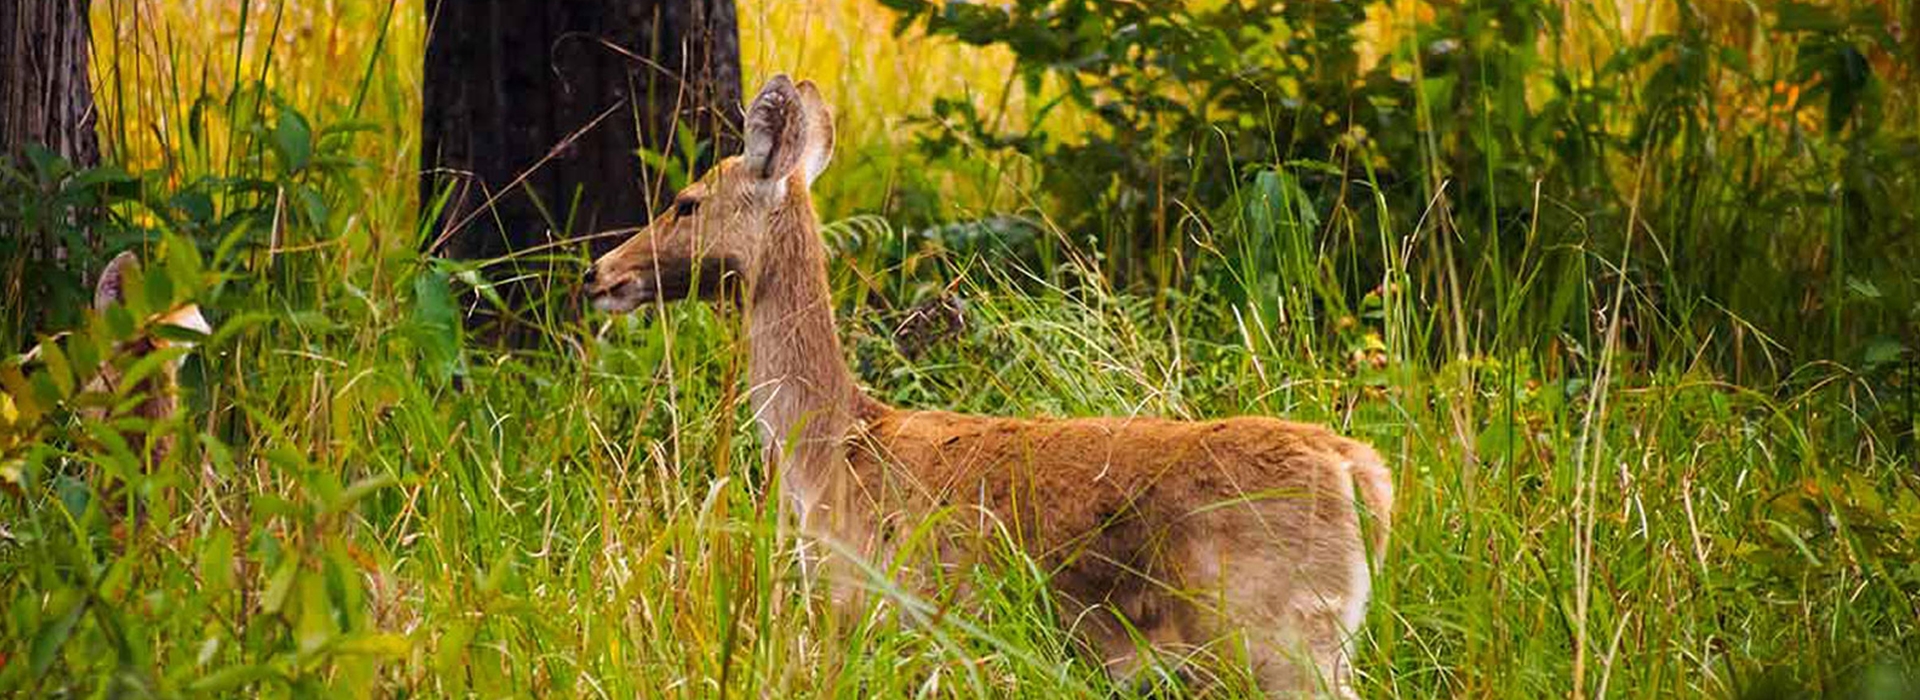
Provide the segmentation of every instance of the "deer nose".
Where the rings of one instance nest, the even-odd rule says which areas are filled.
[[[583,286],[591,287],[595,283],[597,272],[597,265],[589,265],[582,275],[582,282]]]

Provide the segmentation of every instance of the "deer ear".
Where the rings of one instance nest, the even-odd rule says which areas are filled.
[[[830,162],[835,142],[835,131],[832,111],[811,80],[799,82],[798,88],[804,109],[806,129],[802,163],[806,182],[811,185]]]
[[[114,258],[102,271],[95,286],[94,305],[96,310],[103,311],[109,307],[124,302],[124,283],[127,270],[138,265],[138,258],[133,251],[124,251]]]
[[[775,75],[761,90],[746,113],[743,163],[755,178],[764,181],[782,182],[800,165],[806,141],[806,118],[802,96],[786,75]]]

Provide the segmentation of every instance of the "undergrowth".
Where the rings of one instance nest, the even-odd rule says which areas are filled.
[[[164,83],[99,67],[110,165],[80,169],[43,154],[6,170],[0,217],[75,234],[72,265],[11,289],[0,339],[24,354],[0,365],[0,692],[21,696],[1105,697],[1122,694],[1075,645],[1035,563],[1013,556],[969,572],[969,597],[920,599],[873,575],[874,614],[843,624],[801,572],[745,407],[743,340],[731,311],[688,304],[618,318],[580,313],[572,279],[554,276],[519,315],[539,331],[510,347],[468,336],[462,304],[494,303],[475,264],[420,257],[433,202],[412,202],[418,18],[388,3],[342,3],[339,59],[274,48],[256,24],[223,50],[169,55]],[[1475,233],[1436,206],[1403,207],[1384,171],[1443,167],[1447,157],[1344,170],[1332,153],[1224,169],[1216,202],[1196,191],[1162,256],[1130,259],[1098,217],[1153,216],[1118,199],[1074,203],[1045,185],[1060,150],[989,148],[925,154],[891,141],[885,98],[841,110],[862,125],[826,177],[835,295],[849,358],[864,385],[890,403],[1005,415],[1272,415],[1331,424],[1387,454],[1398,495],[1392,538],[1354,661],[1364,697],[1911,697],[1920,638],[1920,478],[1913,451],[1911,318],[1895,305],[1913,270],[1879,259],[1815,286],[1843,297],[1774,298],[1804,271],[1715,257],[1710,275],[1761,276],[1762,292],[1722,299],[1719,277],[1665,277],[1673,241],[1723,237],[1727,200],[1684,193],[1686,170],[1650,182],[1612,171],[1641,200],[1663,199],[1658,237],[1636,215],[1552,200],[1566,218],[1508,218]],[[129,416],[132,399],[87,387],[102,362],[147,372],[125,341],[160,331],[149,312],[192,300],[216,329],[182,356],[183,411],[157,423]],[[123,247],[141,251],[146,268],[123,310],[89,313],[84,273]],[[1706,309],[1772,301],[1830,326],[1808,344],[1766,341],[1799,329]],[[878,9],[810,4],[765,12],[763,21],[836,21],[878,32]],[[273,23],[327,18],[305,2],[241,3],[240,15]],[[781,32],[742,32],[760,70],[826,59],[755,44]],[[1874,236],[1913,216],[1839,196],[1813,215],[1875,211]],[[1046,138],[1071,141],[1109,134],[1082,113]],[[925,308],[953,309],[954,320],[925,336],[904,332]],[[1224,697],[1251,692],[1230,668],[1212,668]],[[925,207],[913,192],[944,181],[959,194]],[[169,434],[177,445],[157,464],[144,464],[145,444]],[[1807,162],[1844,160],[1844,128]],[[149,4],[101,2],[99,25]],[[1018,127],[1047,122],[1038,103],[1019,102]],[[1880,135],[1897,150],[1914,127],[1888,123]],[[166,23],[130,46],[168,47]],[[1911,85],[1883,83],[1893,113]],[[1462,253],[1476,234],[1507,247]],[[1703,138],[1724,132],[1704,115],[1691,123]],[[1040,78],[1026,101],[1064,88]],[[1733,333],[1768,358],[1739,357]]]

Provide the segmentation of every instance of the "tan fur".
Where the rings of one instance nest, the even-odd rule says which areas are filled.
[[[895,409],[865,395],[846,368],[834,326],[825,254],[807,187],[831,154],[832,116],[809,82],[795,86],[782,76],[770,81],[749,111],[746,155],[721,162],[687,193],[702,200],[695,211],[670,213],[595,264],[588,290],[598,308],[623,311],[649,301],[718,294],[683,280],[702,267],[740,278],[750,343],[750,391],[770,465],[776,469],[804,534],[881,564],[891,563],[905,534],[944,512],[932,565],[955,568],[981,561],[982,533],[1003,532],[1049,570],[1069,622],[1117,676],[1139,669],[1134,633],[1158,654],[1246,660],[1264,689],[1277,696],[1304,693],[1351,696],[1348,644],[1365,611],[1370,570],[1384,552],[1392,497],[1390,475],[1373,449],[1320,427],[1260,417],[1193,422],[1146,418],[1023,419]],[[828,556],[824,574],[843,583],[860,580],[844,559]]]

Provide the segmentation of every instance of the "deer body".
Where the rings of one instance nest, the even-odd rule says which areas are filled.
[[[1200,422],[1144,418],[1025,419],[897,409],[866,396],[844,363],[833,316],[824,247],[807,188],[832,151],[831,117],[811,85],[776,77],[760,94],[748,114],[746,155],[724,161],[677,200],[673,212],[596,262],[587,286],[597,308],[624,312],[646,301],[722,293],[702,272],[737,278],[748,320],[750,398],[764,443],[804,535],[877,562],[891,561],[902,536],[936,513],[949,513],[935,551],[935,566],[952,567],[978,562],[980,534],[1003,532],[1043,566],[1066,609],[1063,618],[1115,675],[1127,676],[1143,665],[1133,633],[1156,652],[1246,660],[1264,689],[1275,694],[1323,691],[1349,696],[1348,643],[1364,617],[1371,565],[1384,549],[1391,494],[1390,477],[1374,450],[1320,427],[1255,416]],[[823,570],[832,578],[851,578],[843,562],[828,554]]]

